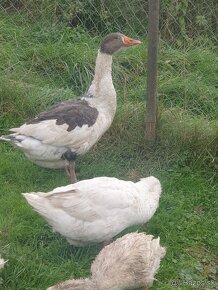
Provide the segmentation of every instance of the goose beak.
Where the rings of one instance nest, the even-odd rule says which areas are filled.
[[[123,40],[124,46],[127,47],[140,44],[141,42],[141,41],[130,38],[126,36],[124,36],[122,40]]]

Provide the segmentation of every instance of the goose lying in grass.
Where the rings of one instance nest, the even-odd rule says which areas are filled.
[[[128,227],[146,223],[154,214],[159,205],[159,200],[161,193],[161,186],[159,180],[151,176],[152,177],[143,178],[138,182],[125,181],[110,177],[98,177],[57,188],[50,192],[46,193],[41,192],[33,193],[22,193],[30,205],[52,226],[54,230],[58,232],[66,238],[70,244],[77,246],[85,246],[94,243],[105,242],[109,241],[116,235]]]
[[[48,111],[43,112],[33,119],[27,122],[20,127],[11,129],[15,133],[5,136],[1,136],[0,139],[13,142],[17,146],[21,148],[26,156],[35,163],[40,166],[50,168],[65,168],[70,178],[71,183],[76,182],[75,167],[75,161],[78,155],[86,153],[100,138],[110,126],[113,120],[116,110],[116,93],[113,84],[111,72],[112,64],[112,54],[122,48],[128,47],[139,44],[140,41],[132,39],[120,33],[113,33],[106,36],[101,45],[97,55],[94,79],[86,94],[77,99],[73,99],[61,102],[53,106]]]
[[[155,239],[152,235],[147,235],[144,233],[130,233],[118,239],[102,249],[92,264],[91,269],[91,278],[72,280],[68,280],[48,288],[47,290],[65,290],[69,289],[86,290],[113,290],[134,289],[142,286],[144,290],[153,285],[154,277],[159,268],[161,259],[165,256],[166,251],[165,248],[160,245],[159,238]]]

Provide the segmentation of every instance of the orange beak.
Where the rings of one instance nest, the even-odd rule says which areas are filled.
[[[130,38],[126,36],[123,37],[123,42],[126,47],[127,47],[140,44],[141,42],[141,41]]]

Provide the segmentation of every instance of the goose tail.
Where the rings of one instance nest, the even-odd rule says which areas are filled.
[[[11,142],[17,142],[16,137],[16,135],[15,134],[11,134],[9,135],[4,135],[0,136],[0,140]]]
[[[25,140],[26,136],[17,134],[18,133],[12,133],[14,134],[4,135],[0,136],[0,140],[8,142],[12,142],[13,143],[17,146],[19,147],[23,147],[22,142],[23,141]]]
[[[36,211],[41,215],[45,217],[46,218],[48,218],[47,214],[48,202],[45,197],[41,196],[44,194],[45,196],[45,193],[39,192],[34,192],[30,193],[22,193],[22,194],[27,201],[34,209]]]

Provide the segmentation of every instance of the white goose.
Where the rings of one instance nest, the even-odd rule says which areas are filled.
[[[77,246],[85,246],[89,244],[109,241],[116,235],[128,227],[146,223],[154,214],[159,205],[159,200],[161,193],[161,186],[159,180],[151,176],[152,177],[143,178],[138,182],[125,181],[110,177],[98,177],[91,179],[78,182],[67,186],[59,187],[48,193],[39,192],[35,193],[24,193],[23,195],[31,206],[52,226],[54,230],[58,232],[66,238],[70,244]]]
[[[160,245],[160,238],[154,239],[153,235],[147,235],[144,233],[130,233],[118,239],[101,250],[101,251],[95,259],[91,266],[91,278],[72,280],[67,280],[49,288],[46,290],[65,290],[69,289],[80,290],[114,290],[133,289],[141,287],[145,290],[153,284],[155,274],[156,274],[160,266],[160,261],[165,255],[166,249]]]
[[[78,99],[73,99],[59,103],[53,106],[47,111],[43,112],[33,119],[27,122],[20,127],[11,129],[15,133],[5,136],[1,136],[0,139],[12,142],[23,150],[26,157],[38,165],[43,167],[52,168],[65,168],[70,178],[71,183],[76,182],[75,167],[75,160],[77,156],[86,153],[100,138],[110,126],[113,120],[116,109],[116,93],[113,84],[111,72],[112,68],[112,54],[122,48],[139,44],[140,41],[132,39],[120,33],[113,33],[106,36],[101,45],[97,55],[94,78],[90,87],[87,93]]]

